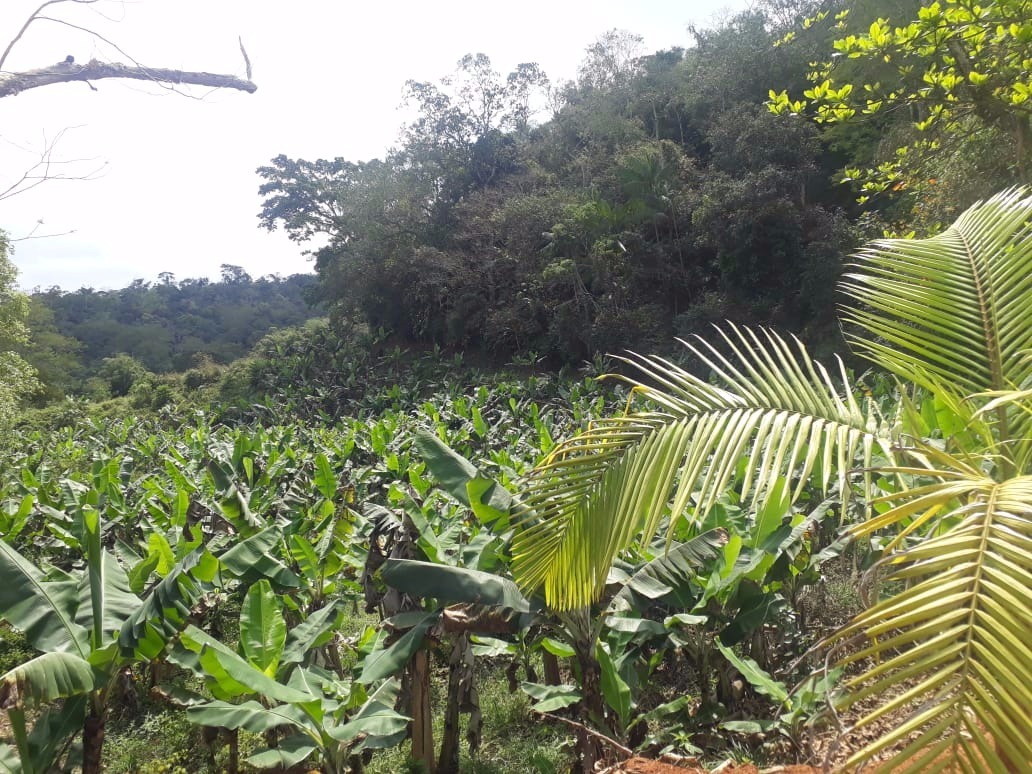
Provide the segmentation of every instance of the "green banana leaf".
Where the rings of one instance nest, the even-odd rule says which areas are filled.
[[[91,692],[95,686],[94,668],[84,659],[72,653],[50,652],[36,657],[16,667],[0,677],[0,709],[19,709]]]
[[[714,559],[728,540],[727,532],[722,529],[714,529],[701,534],[681,544],[675,544],[665,553],[650,561],[630,576],[608,606],[607,613],[620,612],[642,607],[669,594],[684,596],[684,591],[696,575],[698,570]]]
[[[426,431],[418,431],[415,437],[414,445],[430,470],[446,492],[468,507],[470,502],[467,492],[467,483],[477,477],[478,471],[475,465],[451,449],[436,436]]]
[[[406,729],[411,718],[396,712],[393,708],[371,698],[351,720],[344,724],[325,729],[333,739],[343,742],[351,742],[363,735],[378,737],[392,736]]]
[[[287,636],[287,629],[278,598],[267,579],[262,579],[249,587],[244,599],[239,621],[240,646],[245,658],[268,676],[274,676],[281,659]]]
[[[320,644],[323,637],[333,630],[340,615],[340,602],[332,601],[322,608],[310,614],[307,619],[297,626],[289,630],[281,656],[281,664],[302,663],[307,655],[312,649]]]
[[[309,735],[318,733],[310,720],[300,708],[287,704],[267,708],[257,701],[251,701],[235,704],[214,700],[201,705],[188,707],[186,711],[187,719],[195,724],[230,729],[242,729],[255,733],[261,733],[288,724]]]
[[[300,581],[296,574],[276,558],[275,549],[282,537],[280,529],[274,526],[265,529],[240,542],[219,556],[223,568],[233,576],[245,581],[267,578],[278,586],[286,588],[300,588]]]
[[[96,571],[83,574],[77,591],[78,603],[75,618],[76,623],[91,631],[94,625],[94,618],[99,612],[101,637],[94,644],[95,649],[104,647],[114,639],[124,624],[142,604],[142,600],[132,592],[127,574],[114,557],[106,551],[101,551]],[[89,566],[95,565],[91,558]]]
[[[301,703],[313,701],[318,697],[297,690],[279,682],[254,666],[228,647],[191,624],[180,634],[180,642],[185,649],[196,654],[199,667],[212,684],[213,692],[221,693],[226,698],[256,693],[277,701],[291,703]]]
[[[530,708],[537,712],[550,712],[570,706],[580,701],[584,697],[580,689],[576,686],[567,684],[559,685],[547,685],[529,682],[522,682],[520,686],[522,690],[537,702]]]
[[[88,695],[80,694],[66,699],[60,708],[47,707],[38,715],[27,738],[29,758],[34,762],[36,770],[41,772],[54,770],[57,759],[64,750],[66,741],[73,735],[82,729],[88,703]]]
[[[85,659],[89,651],[89,635],[87,629],[75,621],[75,613],[78,602],[78,583],[74,580],[48,581],[44,579],[44,574],[5,542],[0,541],[0,617],[22,632],[35,649],[46,652],[73,652]]]
[[[777,702],[782,703],[787,700],[789,694],[786,686],[782,683],[773,679],[769,674],[757,665],[755,661],[746,657],[740,657],[729,648],[718,641],[716,644],[721,653],[745,678],[753,688]]]
[[[193,605],[203,592],[203,584],[212,580],[218,568],[218,561],[201,547],[187,554],[146,596],[142,602],[121,626],[118,637],[118,644],[123,654],[138,654],[152,659],[163,649],[167,641],[185,625]]]
[[[257,768],[276,768],[280,770],[288,770],[305,760],[319,748],[308,735],[298,734],[286,738],[279,741],[277,747],[266,749],[252,755],[245,759],[246,763]]]
[[[435,611],[427,614],[398,640],[387,648],[372,652],[365,660],[359,682],[368,685],[399,672],[406,666],[423,643],[427,631],[440,617],[440,611]]]
[[[447,603],[464,602],[496,607],[520,613],[529,613],[532,605],[512,581],[490,573],[414,560],[389,559],[381,570],[381,577],[394,588],[419,597],[434,598]]]
[[[431,472],[445,490],[461,503],[471,508],[479,520],[497,534],[510,528],[508,514],[513,501],[512,495],[496,482],[482,475],[474,464],[454,451],[435,435],[426,431],[419,431],[416,435],[414,444]]]

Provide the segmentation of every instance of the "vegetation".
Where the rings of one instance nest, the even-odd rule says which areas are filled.
[[[36,400],[39,406],[68,395],[102,396],[106,390],[113,397],[127,394],[133,383],[111,379],[110,358],[132,357],[141,373],[183,372],[200,363],[227,364],[244,356],[270,329],[297,326],[315,314],[303,298],[313,279],[309,275],[271,276],[254,280],[239,266],[223,265],[221,282],[189,278],[178,282],[171,273],[162,272],[156,284],[138,280],[118,291],[99,291],[85,287],[71,293],[54,287],[32,293],[29,314],[33,342],[22,347],[22,355],[39,371],[45,390]]]
[[[576,81],[552,88],[534,65],[522,65],[504,78],[483,54],[462,59],[455,74],[439,85],[410,82],[407,91],[419,115],[402,133],[399,147],[385,158],[356,164],[342,159],[309,161],[281,156],[257,171],[264,178],[262,224],[304,244],[316,237],[326,244],[314,250],[319,281],[316,294],[335,318],[355,319],[420,344],[479,351],[502,360],[533,356],[568,364],[631,345],[662,345],[726,315],[814,331],[823,342],[833,338],[831,293],[842,255],[856,242],[856,233],[845,214],[852,205],[847,191],[830,188],[827,178],[838,164],[822,149],[815,127],[798,118],[772,116],[764,105],[771,71],[788,83],[805,84],[807,53],[776,47],[767,16],[757,10],[738,17],[724,29],[696,33],[696,46],[634,58],[635,37],[613,31],[590,50]],[[556,105],[550,121],[534,126],[527,113],[549,99]]]
[[[915,700],[921,706],[896,728],[854,755],[846,765],[859,763],[896,742],[909,741],[897,757],[907,771],[921,771],[945,749],[950,760],[983,760],[991,770],[1004,770],[1032,757],[1032,747],[1020,729],[1028,697],[1010,679],[1026,670],[1031,653],[1021,642],[1032,618],[1032,607],[1007,589],[1027,588],[1032,581],[1029,474],[1029,436],[1032,330],[1028,300],[1032,291],[1032,197],[1013,190],[967,212],[947,231],[933,239],[879,241],[857,256],[858,264],[843,285],[856,304],[844,313],[862,331],[851,336],[854,346],[879,367],[915,386],[902,391],[900,414],[884,418],[873,401],[855,402],[847,380],[834,380],[823,365],[811,363],[806,350],[771,333],[734,329],[723,334],[728,356],[702,341],[688,347],[709,366],[718,381],[708,383],[658,358],[632,356],[646,380],[632,382],[657,408],[603,421],[559,446],[531,475],[513,546],[513,574],[523,586],[542,589],[549,604],[559,609],[585,608],[602,595],[613,560],[635,538],[648,543],[666,518],[668,537],[685,532],[678,520],[690,521],[689,534],[710,525],[715,504],[732,488],[754,509],[758,528],[768,512],[789,513],[812,477],[826,493],[835,473],[839,502],[849,501],[852,471],[863,471],[862,495],[872,512],[849,532],[861,538],[897,527],[880,564],[892,570],[889,580],[907,580],[906,589],[885,597],[828,640],[831,645],[859,634],[859,650],[838,659],[842,665],[874,659],[867,669],[847,682],[840,707],[900,686],[905,677],[918,684],[859,720],[856,729]],[[986,744],[983,729],[990,729],[997,747]],[[726,558],[735,562],[741,543]]]
[[[5,375],[0,383],[0,432],[14,417],[21,401],[35,391],[38,386],[34,369],[22,358],[16,349],[28,341],[28,330],[25,324],[28,311],[28,300],[15,288],[16,270],[8,256],[9,248],[6,235],[0,230],[0,370]]]
[[[483,54],[464,57],[450,79],[407,84],[416,116],[387,157],[364,162],[278,158],[262,168],[262,224],[315,247],[316,277],[254,279],[226,264],[219,284],[162,277],[117,291],[19,293],[0,243],[0,579],[0,768],[11,771],[594,771],[630,754],[701,761],[805,762],[849,769],[874,760],[896,770],[1017,771],[1032,755],[1027,733],[1032,530],[1032,193],[1017,186],[969,207],[973,198],[1028,175],[1019,152],[1024,25],[1013,2],[906,4],[899,22],[896,3],[770,2],[710,30],[693,30],[693,47],[642,55],[635,36],[612,30],[588,50],[575,82],[555,85],[531,63],[503,77]],[[1013,131],[1014,153],[985,154],[983,144]],[[318,301],[328,317],[312,317],[302,298]],[[864,203],[837,180],[860,181]],[[913,229],[930,237],[887,238]],[[935,223],[963,210],[949,229]]]
[[[827,60],[808,76],[812,83],[800,100],[792,100],[785,91],[771,94],[775,114],[812,110],[818,122],[830,124],[850,122],[861,116],[884,127],[897,128],[898,147],[887,149],[867,167],[854,166],[845,172],[864,192],[862,199],[885,190],[935,192],[924,198],[925,224],[932,225],[931,217],[955,216],[957,202],[987,196],[1008,183],[1028,181],[1032,156],[1032,101],[1028,73],[1032,29],[1024,3],[1000,0],[982,5],[955,0],[945,0],[913,8],[913,14],[850,25],[850,9],[821,11],[809,22],[832,25],[840,35],[833,43],[835,60]],[[991,143],[996,161],[987,158]]]

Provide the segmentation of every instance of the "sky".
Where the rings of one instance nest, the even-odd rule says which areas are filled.
[[[34,165],[45,147],[58,137],[52,169],[87,180],[50,180],[26,192],[0,200],[0,226],[14,241],[14,259],[22,288],[113,289],[169,271],[178,278],[219,276],[220,264],[238,265],[254,277],[312,271],[303,247],[259,227],[258,167],[280,154],[306,159],[342,157],[357,161],[381,156],[395,143],[406,115],[401,106],[405,80],[435,81],[453,72],[463,54],[483,52],[503,75],[522,62],[538,62],[554,83],[574,76],[585,49],[609,29],[618,28],[643,36],[645,52],[690,44],[687,25],[709,26],[748,3],[744,0],[523,0],[514,4],[459,0],[374,2],[347,0],[101,0],[91,5],[58,4],[48,7],[46,14],[98,33],[122,50],[60,22],[41,20],[31,25],[12,50],[3,70],[20,71],[53,64],[67,57],[127,62],[129,56],[147,66],[243,75],[246,68],[237,41],[242,38],[252,65],[257,93],[192,88],[184,94],[135,81],[102,80],[92,84],[57,84],[0,99],[0,192]],[[41,0],[0,0],[0,50],[6,47]]]

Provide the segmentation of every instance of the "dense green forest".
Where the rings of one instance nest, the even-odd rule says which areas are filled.
[[[854,121],[818,122],[771,97],[780,93],[802,98],[822,75],[817,65],[847,31],[866,31],[879,16],[916,13],[918,3],[850,2],[847,22],[829,13],[802,27],[798,14],[817,13],[820,3],[766,3],[714,29],[692,30],[693,46],[641,55],[641,39],[615,29],[587,51],[576,80],[553,85],[535,65],[522,65],[503,77],[482,53],[464,57],[447,83],[409,81],[407,99],[419,111],[387,158],[364,162],[278,158],[258,172],[264,177],[262,223],[304,244],[317,235],[330,243],[315,249],[319,297],[338,317],[361,319],[415,341],[482,350],[501,359],[533,353],[567,364],[626,347],[666,347],[672,336],[698,332],[714,321],[732,319],[806,333],[816,344],[836,343],[834,284],[849,250],[884,231],[936,230],[978,198],[1021,179],[1026,146],[1001,130],[1010,121],[1028,124],[1026,102],[991,111],[992,122],[978,116],[982,96],[929,91],[906,110],[879,110]],[[934,128],[915,129],[913,118],[959,97],[974,103],[949,145],[936,147],[934,176],[918,149],[900,163],[899,149],[933,134]],[[842,181],[893,164],[892,185],[859,206],[857,188]],[[850,64],[844,75],[860,83],[883,76],[878,63],[863,70]],[[552,110],[543,122],[532,121],[542,103]]]
[[[227,364],[244,356],[270,329],[297,326],[316,314],[304,296],[313,279],[310,275],[295,275],[285,278],[270,276],[254,280],[239,266],[223,265],[219,283],[197,278],[176,281],[174,275],[162,272],[156,284],[139,280],[117,291],[99,291],[86,287],[70,293],[55,287],[31,294],[28,321],[33,340],[21,347],[21,354],[36,369],[45,389],[33,399],[38,404],[47,404],[66,395],[117,396],[127,394],[132,381],[117,378],[118,368],[158,374],[184,371],[201,363]]]
[[[634,34],[613,29],[588,48],[574,80],[555,83],[534,63],[501,75],[483,53],[465,56],[450,76],[405,85],[414,117],[381,160],[275,158],[259,168],[262,228],[283,230],[315,259],[315,275],[255,279],[227,263],[219,283],[162,276],[120,290],[17,293],[7,239],[0,233],[0,765],[12,772],[73,771],[573,772],[674,770],[744,772],[798,762],[816,770],[1023,771],[1032,755],[1028,733],[1032,558],[1032,9],[1027,1],[764,0],[710,28],[691,29],[688,47],[648,53]]]

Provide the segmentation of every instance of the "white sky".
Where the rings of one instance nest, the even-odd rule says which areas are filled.
[[[503,75],[520,62],[537,61],[554,82],[573,77],[585,48],[614,26],[643,36],[647,52],[689,43],[687,24],[709,25],[729,8],[744,8],[747,0],[525,0],[513,3],[460,0],[417,1],[289,0],[105,0],[91,7],[50,6],[48,14],[94,29],[144,65],[244,75],[237,39],[241,35],[252,63],[257,93],[191,90],[192,99],[134,81],[98,80],[95,92],[82,83],[47,86],[0,100],[0,191],[32,165],[48,138],[67,128],[57,149],[60,159],[92,159],[79,170],[104,170],[92,181],[50,181],[29,192],[0,201],[0,227],[16,240],[31,233],[65,235],[16,241],[14,258],[22,287],[118,288],[140,277],[152,282],[162,270],[184,277],[218,277],[220,263],[239,264],[254,277],[312,270],[299,245],[257,226],[259,179],[254,170],[279,154],[307,159],[341,157],[356,160],[380,156],[395,142],[404,117],[399,110],[405,80],[435,81],[452,72],[463,54],[484,52]],[[70,54],[78,60],[128,61],[95,38],[51,22],[38,21],[14,48],[4,70],[17,71],[54,64]],[[0,51],[42,0],[0,0]]]

